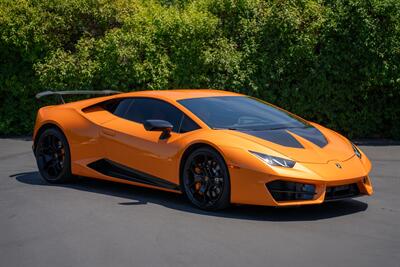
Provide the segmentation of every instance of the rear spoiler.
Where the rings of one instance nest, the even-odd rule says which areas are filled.
[[[97,90],[99,91],[94,90],[90,91],[91,90],[78,90],[76,91],[46,91],[36,94],[36,98],[39,99],[46,96],[54,95],[59,96],[60,100],[63,103],[61,104],[65,104],[65,102],[63,96],[64,95],[81,95],[85,94],[90,95],[109,95],[123,93],[119,91],[109,90]]]

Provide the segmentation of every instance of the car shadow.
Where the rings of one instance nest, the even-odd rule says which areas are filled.
[[[128,206],[143,205],[149,203],[153,203],[168,208],[201,215],[239,219],[245,220],[268,221],[309,221],[326,219],[348,215],[364,211],[368,208],[368,204],[354,199],[324,203],[320,205],[315,205],[281,208],[245,205],[234,205],[224,210],[212,212],[200,210],[194,207],[180,194],[173,193],[136,186],[122,184],[101,180],[85,178],[80,178],[74,183],[58,185],[50,184],[43,180],[38,172],[26,172],[16,174],[9,176],[14,178],[21,183],[38,186],[55,186],[101,194],[126,199],[126,201],[118,202],[118,205]]]

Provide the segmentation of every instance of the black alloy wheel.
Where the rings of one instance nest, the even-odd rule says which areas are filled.
[[[183,191],[192,203],[199,208],[206,210],[217,210],[225,208],[230,205],[230,182],[228,170],[224,160],[221,155],[211,148],[203,147],[192,152],[185,161],[183,172]]]
[[[42,132],[38,139],[35,149],[35,155],[37,163],[38,168],[41,175],[45,180],[51,183],[62,183],[71,181],[72,177],[71,172],[70,155],[69,146],[67,140],[64,135],[60,130],[53,128],[49,128]]]

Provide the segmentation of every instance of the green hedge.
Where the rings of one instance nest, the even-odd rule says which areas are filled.
[[[400,0],[295,0],[291,1],[231,0],[164,1],[96,0],[0,0],[0,135],[31,133],[38,104],[34,98],[35,93],[45,90],[86,89],[116,89],[126,91],[149,89],[192,88],[217,88],[240,92],[259,97],[307,118],[337,130],[351,137],[379,137],[400,138]]]

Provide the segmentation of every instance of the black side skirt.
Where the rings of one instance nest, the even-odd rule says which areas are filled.
[[[104,158],[91,163],[86,166],[104,175],[116,178],[140,183],[159,187],[174,190],[180,190],[178,185],[165,180],[142,172],[120,164]]]

